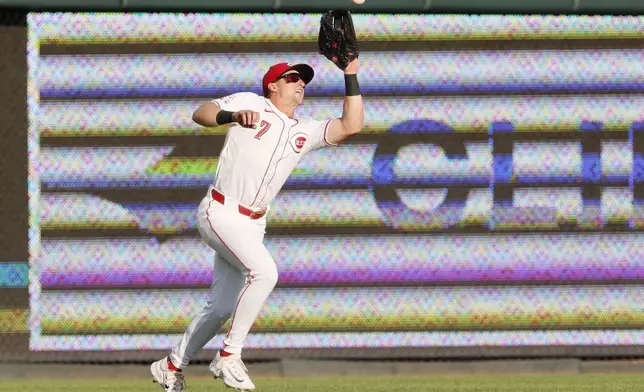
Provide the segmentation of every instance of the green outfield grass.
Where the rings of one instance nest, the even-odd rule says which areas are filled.
[[[549,375],[476,375],[421,377],[384,377],[380,378],[364,377],[281,379],[256,378],[257,392],[334,392],[338,391],[355,392],[400,392],[423,391],[458,392],[637,392],[644,391],[644,375],[623,374],[625,375]],[[157,385],[149,381],[136,380],[96,381],[85,380],[23,381],[12,381],[0,380],[0,391],[7,392],[108,392],[143,392],[147,391],[158,392],[163,390]],[[187,380],[187,392],[222,392],[227,390],[220,381],[202,379]]]

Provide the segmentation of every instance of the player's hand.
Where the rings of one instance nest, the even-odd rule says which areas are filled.
[[[244,127],[249,128],[256,128],[259,120],[259,113],[254,111],[248,110],[241,110],[233,113],[232,119],[236,122]]]
[[[357,74],[359,66],[358,65],[358,59],[356,58],[350,62],[344,70],[344,73],[347,74]]]

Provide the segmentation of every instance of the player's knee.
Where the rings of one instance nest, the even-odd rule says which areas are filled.
[[[279,275],[277,270],[275,267],[267,276],[267,282],[273,287],[277,284]]]
[[[276,266],[272,266],[270,267],[264,268],[260,271],[255,271],[254,278],[257,280],[261,280],[265,285],[273,287],[277,284],[278,278],[278,272]]]

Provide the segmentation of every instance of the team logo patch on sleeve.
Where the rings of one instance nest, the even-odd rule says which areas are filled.
[[[290,139],[290,143],[292,147],[296,153],[300,153],[302,150],[305,144],[307,139],[305,134],[301,133],[299,133],[295,135]]]

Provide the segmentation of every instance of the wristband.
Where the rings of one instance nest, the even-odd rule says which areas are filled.
[[[345,82],[346,96],[357,96],[361,94],[360,91],[359,82],[358,84],[357,74],[345,74],[344,76]]]
[[[220,125],[228,124],[233,122],[233,112],[222,110],[220,110],[217,115],[216,118],[216,122]]]

